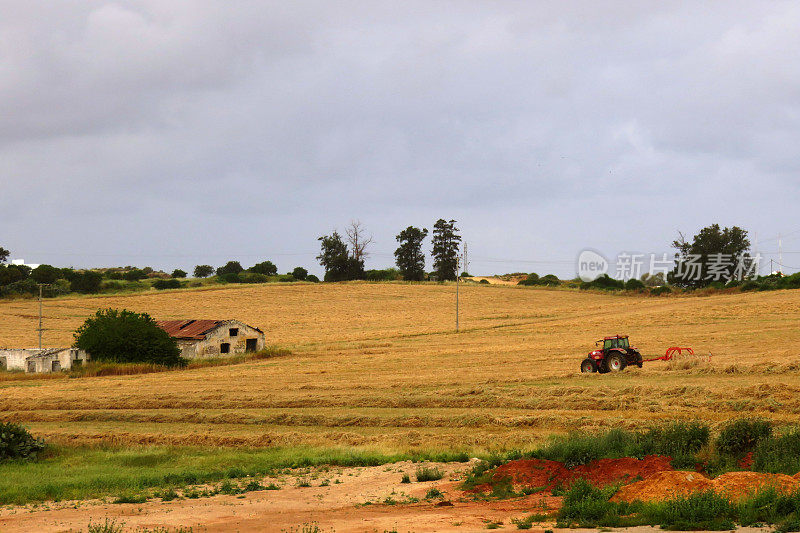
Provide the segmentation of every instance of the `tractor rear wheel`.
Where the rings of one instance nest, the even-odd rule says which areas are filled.
[[[597,371],[597,366],[593,360],[586,358],[581,364],[581,373],[593,373]]]
[[[623,370],[625,366],[625,362],[621,355],[617,353],[613,353],[608,356],[606,360],[606,366],[610,372],[618,372]]]

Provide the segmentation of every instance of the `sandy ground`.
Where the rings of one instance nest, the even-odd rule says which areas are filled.
[[[342,468],[263,479],[264,485],[275,480],[282,486],[281,490],[251,492],[237,496],[220,495],[201,499],[181,499],[168,502],[151,501],[141,504],[115,504],[100,502],[63,502],[33,507],[6,507],[0,511],[0,529],[3,533],[86,531],[88,524],[102,522],[107,518],[124,523],[126,530],[161,527],[193,527],[194,531],[219,532],[301,531],[303,525],[316,522],[323,531],[347,532],[396,531],[433,532],[457,532],[484,530],[488,521],[502,522],[505,528],[516,528],[510,520],[559,505],[558,499],[551,496],[535,495],[520,499],[493,502],[473,501],[456,488],[462,473],[472,465],[466,464],[436,464],[446,475],[441,481],[401,484],[402,473],[408,473],[413,481],[417,464],[403,462],[379,467]],[[451,505],[424,499],[428,490],[434,486],[443,492]],[[308,479],[312,487],[297,487],[297,479]],[[420,498],[418,503],[402,503],[410,497]],[[384,503],[388,496],[397,502],[393,505]],[[330,480],[330,486],[319,486],[325,478]]]

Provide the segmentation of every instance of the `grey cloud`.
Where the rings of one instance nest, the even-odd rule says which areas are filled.
[[[372,266],[390,265],[395,233],[410,224],[431,226],[438,217],[458,219],[475,257],[555,261],[549,266],[520,262],[476,264],[476,271],[546,270],[569,276],[572,268],[560,262],[586,245],[607,250],[665,250],[678,228],[689,232],[709,223],[741,224],[764,235],[795,229],[800,139],[800,8],[793,2],[694,3],[498,2],[145,2],[65,2],[0,3],[0,244],[29,260],[82,265],[150,262],[155,266],[192,266],[205,254],[212,263],[231,253],[250,258],[275,256],[281,268],[314,264],[315,237],[359,217],[377,237]]]

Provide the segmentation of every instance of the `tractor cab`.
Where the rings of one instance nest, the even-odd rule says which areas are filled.
[[[630,347],[628,336],[621,336],[618,335],[610,337],[605,337],[604,339],[596,341],[596,345],[603,344],[603,350],[620,349],[627,351]]]

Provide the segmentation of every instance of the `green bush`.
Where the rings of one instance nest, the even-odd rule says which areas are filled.
[[[146,363],[170,366],[185,366],[186,360],[181,357],[176,341],[156,325],[155,321],[147,314],[140,314],[125,310],[106,309],[97,311],[95,315],[87,319],[74,334],[76,347],[89,353],[93,360],[120,363]]]
[[[153,287],[159,290],[180,288],[182,283],[177,279],[172,278],[168,279],[158,279],[153,283]]]
[[[371,281],[390,281],[401,280],[402,276],[399,270],[394,268],[387,268],[389,269],[377,270],[369,270],[365,272],[365,279]]]
[[[646,288],[643,282],[635,278],[631,278],[625,282],[625,290],[640,290]]]
[[[214,274],[215,270],[211,265],[197,265],[194,269],[194,276],[197,278],[205,278],[210,276]]]
[[[645,431],[629,431],[621,429],[614,429],[601,433],[572,433],[564,437],[558,437],[529,455],[537,458],[559,461],[569,468],[588,463],[599,458],[642,457],[649,455],[668,455],[684,463],[692,461],[694,456],[709,441],[709,427],[698,423],[684,423],[676,422],[666,426],[651,428]]]
[[[188,274],[187,273],[187,272],[180,269],[176,269],[172,272],[171,276],[174,278],[186,278]]]
[[[661,286],[652,288],[649,293],[654,296],[659,296],[663,294],[668,294],[672,293],[672,289],[668,286],[664,285]]]
[[[626,525],[623,521],[623,516],[630,514],[635,509],[631,505],[623,502],[618,503],[609,501],[610,497],[616,492],[617,487],[609,486],[603,489],[596,488],[582,477],[572,484],[564,497],[563,504],[557,516],[559,527],[568,527],[575,524],[581,527],[612,527]]]
[[[313,274],[309,274],[306,278],[306,282],[307,281],[315,283],[319,283],[320,281],[318,277],[317,276]]]
[[[127,281],[138,281],[143,279],[147,277],[147,275],[143,269],[133,268],[123,273],[123,279]]]
[[[245,272],[238,274],[238,283],[264,283],[269,281],[269,276],[260,273],[248,272]]]
[[[295,268],[294,268],[291,274],[294,278],[300,281],[305,281],[308,276],[308,270],[302,267],[297,267]]]
[[[729,423],[721,430],[716,440],[716,446],[719,453],[725,455],[740,456],[754,450],[756,446],[761,440],[768,439],[772,433],[772,426],[769,421],[760,419],[740,419]]]
[[[490,282],[486,279],[482,279],[478,282],[481,284],[490,284]]]
[[[90,294],[97,293],[100,289],[102,281],[102,275],[98,272],[88,270],[78,273],[76,273],[70,281],[70,291],[75,292]]]
[[[35,460],[40,452],[46,447],[42,440],[34,438],[25,428],[17,424],[9,422],[5,423],[0,422],[0,462],[9,460],[24,459]]]
[[[757,444],[753,452],[753,470],[792,475],[800,471],[800,429],[794,428],[782,434],[762,439]]]
[[[517,285],[534,286],[559,286],[561,283],[557,276],[550,274],[540,277],[535,273],[530,273],[526,279],[520,281]]]
[[[727,530],[736,529],[733,521],[737,515],[737,509],[728,499],[712,491],[707,491],[688,495],[646,505],[641,512],[642,522],[652,524],[660,524],[663,529],[682,530],[694,530],[698,529],[711,530]]]
[[[258,263],[248,269],[248,271],[253,273],[262,274],[266,276],[272,276],[277,275],[277,267],[270,261],[263,261],[265,262]]]
[[[626,284],[623,281],[612,278],[607,274],[603,274],[594,280],[589,282],[585,282],[580,285],[580,289],[584,290],[591,289],[611,290],[624,289]]]
[[[230,261],[225,265],[221,267],[217,268],[216,273],[218,276],[222,276],[226,274],[238,274],[244,271],[243,267],[241,265],[238,261]]]
[[[418,482],[434,481],[442,478],[443,476],[442,472],[437,468],[423,467],[419,467],[416,472],[416,478]]]

